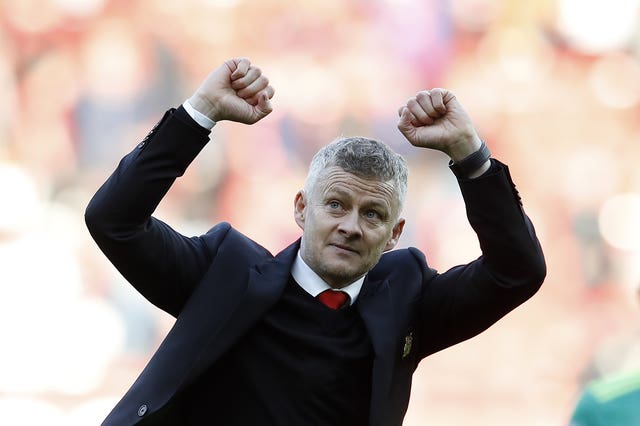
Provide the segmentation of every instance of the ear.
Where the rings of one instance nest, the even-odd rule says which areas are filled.
[[[294,201],[294,217],[295,221],[300,228],[304,231],[304,224],[306,208],[306,195],[304,190],[300,190],[295,196]]]
[[[394,227],[392,231],[392,235],[384,247],[383,251],[388,251],[394,248],[398,242],[403,230],[405,222],[405,218],[400,218]]]

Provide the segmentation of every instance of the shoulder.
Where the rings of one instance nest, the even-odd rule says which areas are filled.
[[[594,382],[590,385],[588,390],[599,403],[604,403],[632,393],[637,393],[640,401],[640,370],[631,372],[627,372],[606,377]]]
[[[272,254],[265,248],[252,239],[235,229],[228,222],[221,222],[210,229],[202,238],[211,256],[214,257],[222,250],[226,252],[231,252],[240,259],[247,258],[257,258],[272,257]]]
[[[640,402],[640,371],[635,371],[610,376],[597,380],[589,384],[582,394],[575,408],[571,421],[571,426],[627,424],[636,424],[640,417],[637,407]],[[618,421],[611,421],[614,417]]]
[[[413,247],[394,250],[384,253],[379,262],[369,273],[370,277],[376,279],[399,279],[416,278],[422,280],[430,278],[437,273],[428,266],[426,258],[423,252],[418,249]]]
[[[380,260],[374,269],[389,270],[396,270],[400,264],[410,267],[421,268],[427,267],[426,257],[422,251],[414,247],[409,247],[407,248],[397,249],[386,252],[382,255]]]

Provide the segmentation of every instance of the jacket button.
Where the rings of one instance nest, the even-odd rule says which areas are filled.
[[[143,417],[147,412],[148,411],[148,407],[146,404],[142,404],[139,408],[137,413],[139,417]]]

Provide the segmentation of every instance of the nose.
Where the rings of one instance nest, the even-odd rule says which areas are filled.
[[[359,216],[356,211],[352,211],[342,217],[340,222],[338,226],[338,231],[343,235],[350,238],[360,236],[362,235],[362,230],[360,225]]]

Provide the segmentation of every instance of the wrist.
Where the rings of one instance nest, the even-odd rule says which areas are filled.
[[[219,112],[215,102],[211,102],[211,101],[195,93],[188,100],[189,104],[199,113],[203,115],[214,122],[217,122],[223,120],[219,116]]]
[[[448,148],[446,153],[454,164],[460,162],[481,148],[483,142],[477,134],[474,132],[467,136],[461,138],[450,146]]]
[[[490,160],[491,154],[487,146],[484,141],[481,141],[479,149],[458,161],[450,161],[449,166],[452,172],[459,178],[474,178],[479,176],[489,169],[490,165]]]
[[[215,126],[216,122],[200,112],[193,107],[189,99],[187,99],[183,104],[183,106],[188,115],[200,126],[205,129],[210,130]]]

